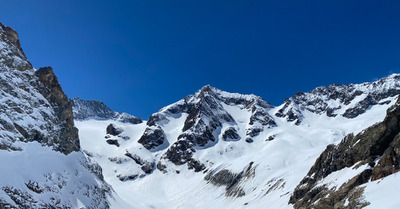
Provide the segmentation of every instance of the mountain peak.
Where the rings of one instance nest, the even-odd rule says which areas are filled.
[[[0,64],[12,69],[16,69],[22,71],[33,68],[31,64],[27,59],[21,47],[17,32],[11,28],[6,26],[1,23],[0,24]]]
[[[198,98],[202,98],[206,96],[210,96],[217,97],[218,93],[223,91],[221,90],[216,88],[210,85],[206,85],[204,86],[196,92],[193,96]]]

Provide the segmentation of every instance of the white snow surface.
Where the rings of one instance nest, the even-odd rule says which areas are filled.
[[[364,201],[371,203],[364,209],[374,209],[379,208],[392,209],[396,209],[400,208],[400,201],[397,197],[398,193],[398,189],[400,188],[400,173],[395,173],[384,178],[371,182],[364,184],[359,187],[366,187],[364,191]]]
[[[59,152],[55,152],[49,147],[43,147],[39,142],[30,142],[28,143],[16,142],[19,147],[23,148],[23,151],[10,152],[5,150],[0,150],[0,167],[1,173],[0,184],[2,188],[0,191],[0,199],[7,200],[7,202],[12,203],[11,197],[5,188],[21,193],[15,197],[24,198],[33,198],[38,204],[29,204],[29,208],[41,208],[46,207],[46,204],[56,206],[66,206],[72,208],[79,208],[96,207],[101,208],[106,206],[101,204],[104,201],[99,198],[102,189],[106,189],[107,186],[94,176],[92,172],[88,169],[89,165],[84,155],[80,152],[73,152],[67,156]],[[34,190],[27,190],[28,185],[33,185]],[[17,204],[13,206],[19,207]]]

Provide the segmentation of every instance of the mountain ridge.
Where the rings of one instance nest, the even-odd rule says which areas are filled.
[[[98,100],[83,100],[79,98],[75,97],[69,100],[71,101],[73,108],[73,115],[76,121],[77,120],[102,119],[104,120],[108,119],[112,119],[126,123],[130,123],[135,124],[142,123],[142,120],[139,118],[126,113],[115,111],[112,110],[108,107],[102,102]]]
[[[111,120],[103,121],[83,121],[78,124],[84,143],[83,148],[93,155],[93,159],[105,168],[106,181],[113,185],[117,185],[117,194],[123,194],[134,186],[141,188],[146,183],[151,189],[153,180],[167,186],[159,188],[163,191],[168,191],[174,187],[171,182],[183,181],[192,186],[177,194],[181,200],[178,205],[190,206],[189,199],[202,198],[207,201],[196,202],[197,206],[206,208],[213,204],[221,204],[221,207],[240,208],[244,205],[250,208],[258,208],[266,203],[278,208],[295,208],[290,198],[298,185],[321,154],[329,144],[338,144],[348,134],[352,133],[356,134],[378,122],[383,121],[387,109],[396,103],[398,96],[400,78],[398,74],[394,74],[375,82],[367,82],[362,84],[336,85],[325,87],[319,87],[312,91],[298,94],[291,98],[291,105],[286,100],[282,105],[274,106],[257,96],[226,92],[208,85],[172,104],[166,106],[150,116],[143,124],[130,125]],[[163,200],[159,205],[147,201],[143,195],[141,200],[154,207],[158,208],[171,198],[178,198],[164,194],[160,194]],[[344,112],[358,107],[362,110],[352,117],[345,117]],[[118,134],[102,134],[109,125],[119,130]],[[295,109],[301,117],[288,121]],[[219,198],[207,197],[211,191],[217,191]],[[100,153],[96,150],[106,148],[111,151]],[[97,127],[99,131],[95,132],[85,127]],[[170,202],[169,208],[179,207]],[[194,191],[199,197],[194,197],[190,191]],[[327,111],[333,107],[340,107],[331,111]],[[89,139],[89,135],[99,140]],[[112,166],[114,173],[108,171]],[[288,110],[295,107],[291,114]],[[154,190],[143,190],[150,193]],[[281,112],[284,117],[277,116]],[[314,104],[316,109],[310,109]]]

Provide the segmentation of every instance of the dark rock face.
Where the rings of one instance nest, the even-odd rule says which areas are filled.
[[[106,134],[113,135],[113,136],[117,136],[123,132],[123,130],[119,128],[116,128],[114,124],[109,124],[106,129]]]
[[[144,133],[138,141],[138,143],[142,144],[146,149],[150,150],[159,146],[166,142],[166,139],[164,131],[158,126],[158,127],[147,127]]]
[[[107,143],[111,145],[114,145],[118,147],[120,146],[118,140],[114,139],[109,139],[105,141],[107,142]]]
[[[240,137],[237,132],[235,128],[231,127],[230,127],[228,128],[224,131],[224,132],[222,136],[223,140],[227,141],[231,140],[236,141],[234,140],[239,140],[240,138]]]
[[[64,124],[64,128],[58,137],[58,142],[60,145],[55,149],[66,154],[75,151],[79,151],[80,147],[78,133],[78,129],[74,125],[72,109],[72,106],[66,95],[64,93],[51,67],[44,67],[46,68],[41,68],[34,73],[39,79],[44,86],[39,89],[40,93],[49,101],[58,117],[60,122]]]
[[[270,136],[265,140],[267,141],[271,141],[275,139],[276,135],[272,135]]]
[[[244,140],[248,143],[251,143],[255,141],[251,138],[246,138],[246,140]]]
[[[289,122],[291,122],[295,121],[295,124],[298,125],[300,124],[304,117],[299,109],[299,107],[294,103],[292,98],[287,98],[282,109],[281,107],[281,109],[274,115],[278,117],[285,118],[286,116],[286,120]]]
[[[104,102],[93,100],[83,100],[78,98],[74,98],[70,100],[73,106],[74,119],[79,120],[87,120],[92,118],[99,119],[111,119],[119,121],[125,123],[138,124],[143,122],[141,119],[126,113],[117,112],[112,110],[103,103]]]
[[[245,195],[245,193],[241,187],[239,185],[240,182],[255,176],[255,167],[253,167],[253,162],[250,162],[248,166],[244,170],[239,173],[235,173],[231,171],[224,169],[223,169],[219,171],[211,171],[206,175],[204,179],[209,182],[217,186],[225,186],[226,188],[226,196],[240,197]]]
[[[381,101],[386,98],[396,96],[400,94],[400,89],[389,89],[387,90],[382,92],[370,94],[363,100],[358,103],[356,107],[347,109],[343,116],[349,118],[354,118],[363,113],[367,110],[370,106],[380,104],[380,100]],[[395,79],[400,79],[400,77],[396,77]]]
[[[148,174],[152,173],[155,169],[155,164],[154,162],[148,163],[150,162],[145,162],[147,163],[143,163],[145,164],[141,166],[142,171],[143,171],[147,174]]]
[[[155,170],[156,166],[155,162],[149,162],[144,160],[137,155],[136,154],[132,155],[132,154],[128,152],[124,155],[132,159],[137,164],[141,166],[141,170],[147,174],[150,174]]]
[[[139,157],[138,155],[132,155],[132,154],[128,152],[124,155],[134,160],[136,164],[140,165],[144,165],[145,164],[144,160]]]
[[[179,140],[170,146],[165,155],[166,158],[172,162],[177,165],[181,165],[187,162],[191,159],[192,159],[193,153],[196,150],[192,147],[194,146],[187,141]]]
[[[317,160],[307,175],[296,188],[290,199],[290,203],[294,204],[296,208],[332,208],[336,208],[342,204],[347,197],[360,189],[357,186],[372,180],[373,181],[387,176],[400,170],[399,161],[400,153],[398,149],[400,141],[400,99],[396,104],[387,111],[387,115],[383,122],[374,125],[359,134],[355,136],[351,134],[345,137],[338,146],[329,145]],[[360,166],[368,164],[368,168],[357,175],[347,183],[343,185],[336,191],[330,191],[323,187],[315,187],[318,181],[324,178],[333,172],[356,165]],[[355,198],[353,204],[365,204]],[[329,197],[324,197],[329,193]],[[378,161],[375,166],[376,159]]]
[[[138,178],[138,175],[136,174],[132,175],[120,175],[116,176],[120,179],[119,180],[123,182],[130,181],[134,180]]]

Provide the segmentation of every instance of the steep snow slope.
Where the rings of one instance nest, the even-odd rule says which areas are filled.
[[[0,185],[0,208],[107,208],[112,200],[112,189],[104,182],[101,172],[101,168],[96,164],[90,162],[80,150],[78,131],[74,126],[72,114],[72,107],[58,82],[56,77],[50,67],[42,68],[35,70],[26,58],[19,43],[18,36],[16,32],[0,23],[0,168],[1,172]]]
[[[380,81],[358,85],[354,85],[360,93],[348,103],[337,97],[317,95],[308,100],[338,105],[344,112],[364,100],[357,96],[380,95],[363,112],[354,117],[347,117],[337,111],[335,115],[314,111],[309,108],[299,107],[295,110],[301,113],[301,122],[297,123],[288,120],[290,113],[282,112],[287,102],[275,108],[257,96],[228,93],[209,86],[204,87],[194,94],[164,108],[152,115],[146,124],[127,124],[111,120],[97,120],[75,121],[80,131],[81,145],[88,155],[102,167],[106,182],[110,183],[120,197],[126,201],[141,202],[144,208],[244,208],[258,208],[267,206],[271,208],[294,208],[288,202],[296,187],[328,144],[337,144],[349,133],[358,133],[375,123],[383,120],[387,109],[395,103],[398,95],[382,94],[374,88],[386,87],[388,79],[394,83],[388,87],[388,91],[398,91],[399,75],[393,75]],[[287,116],[278,117],[281,112]]]

